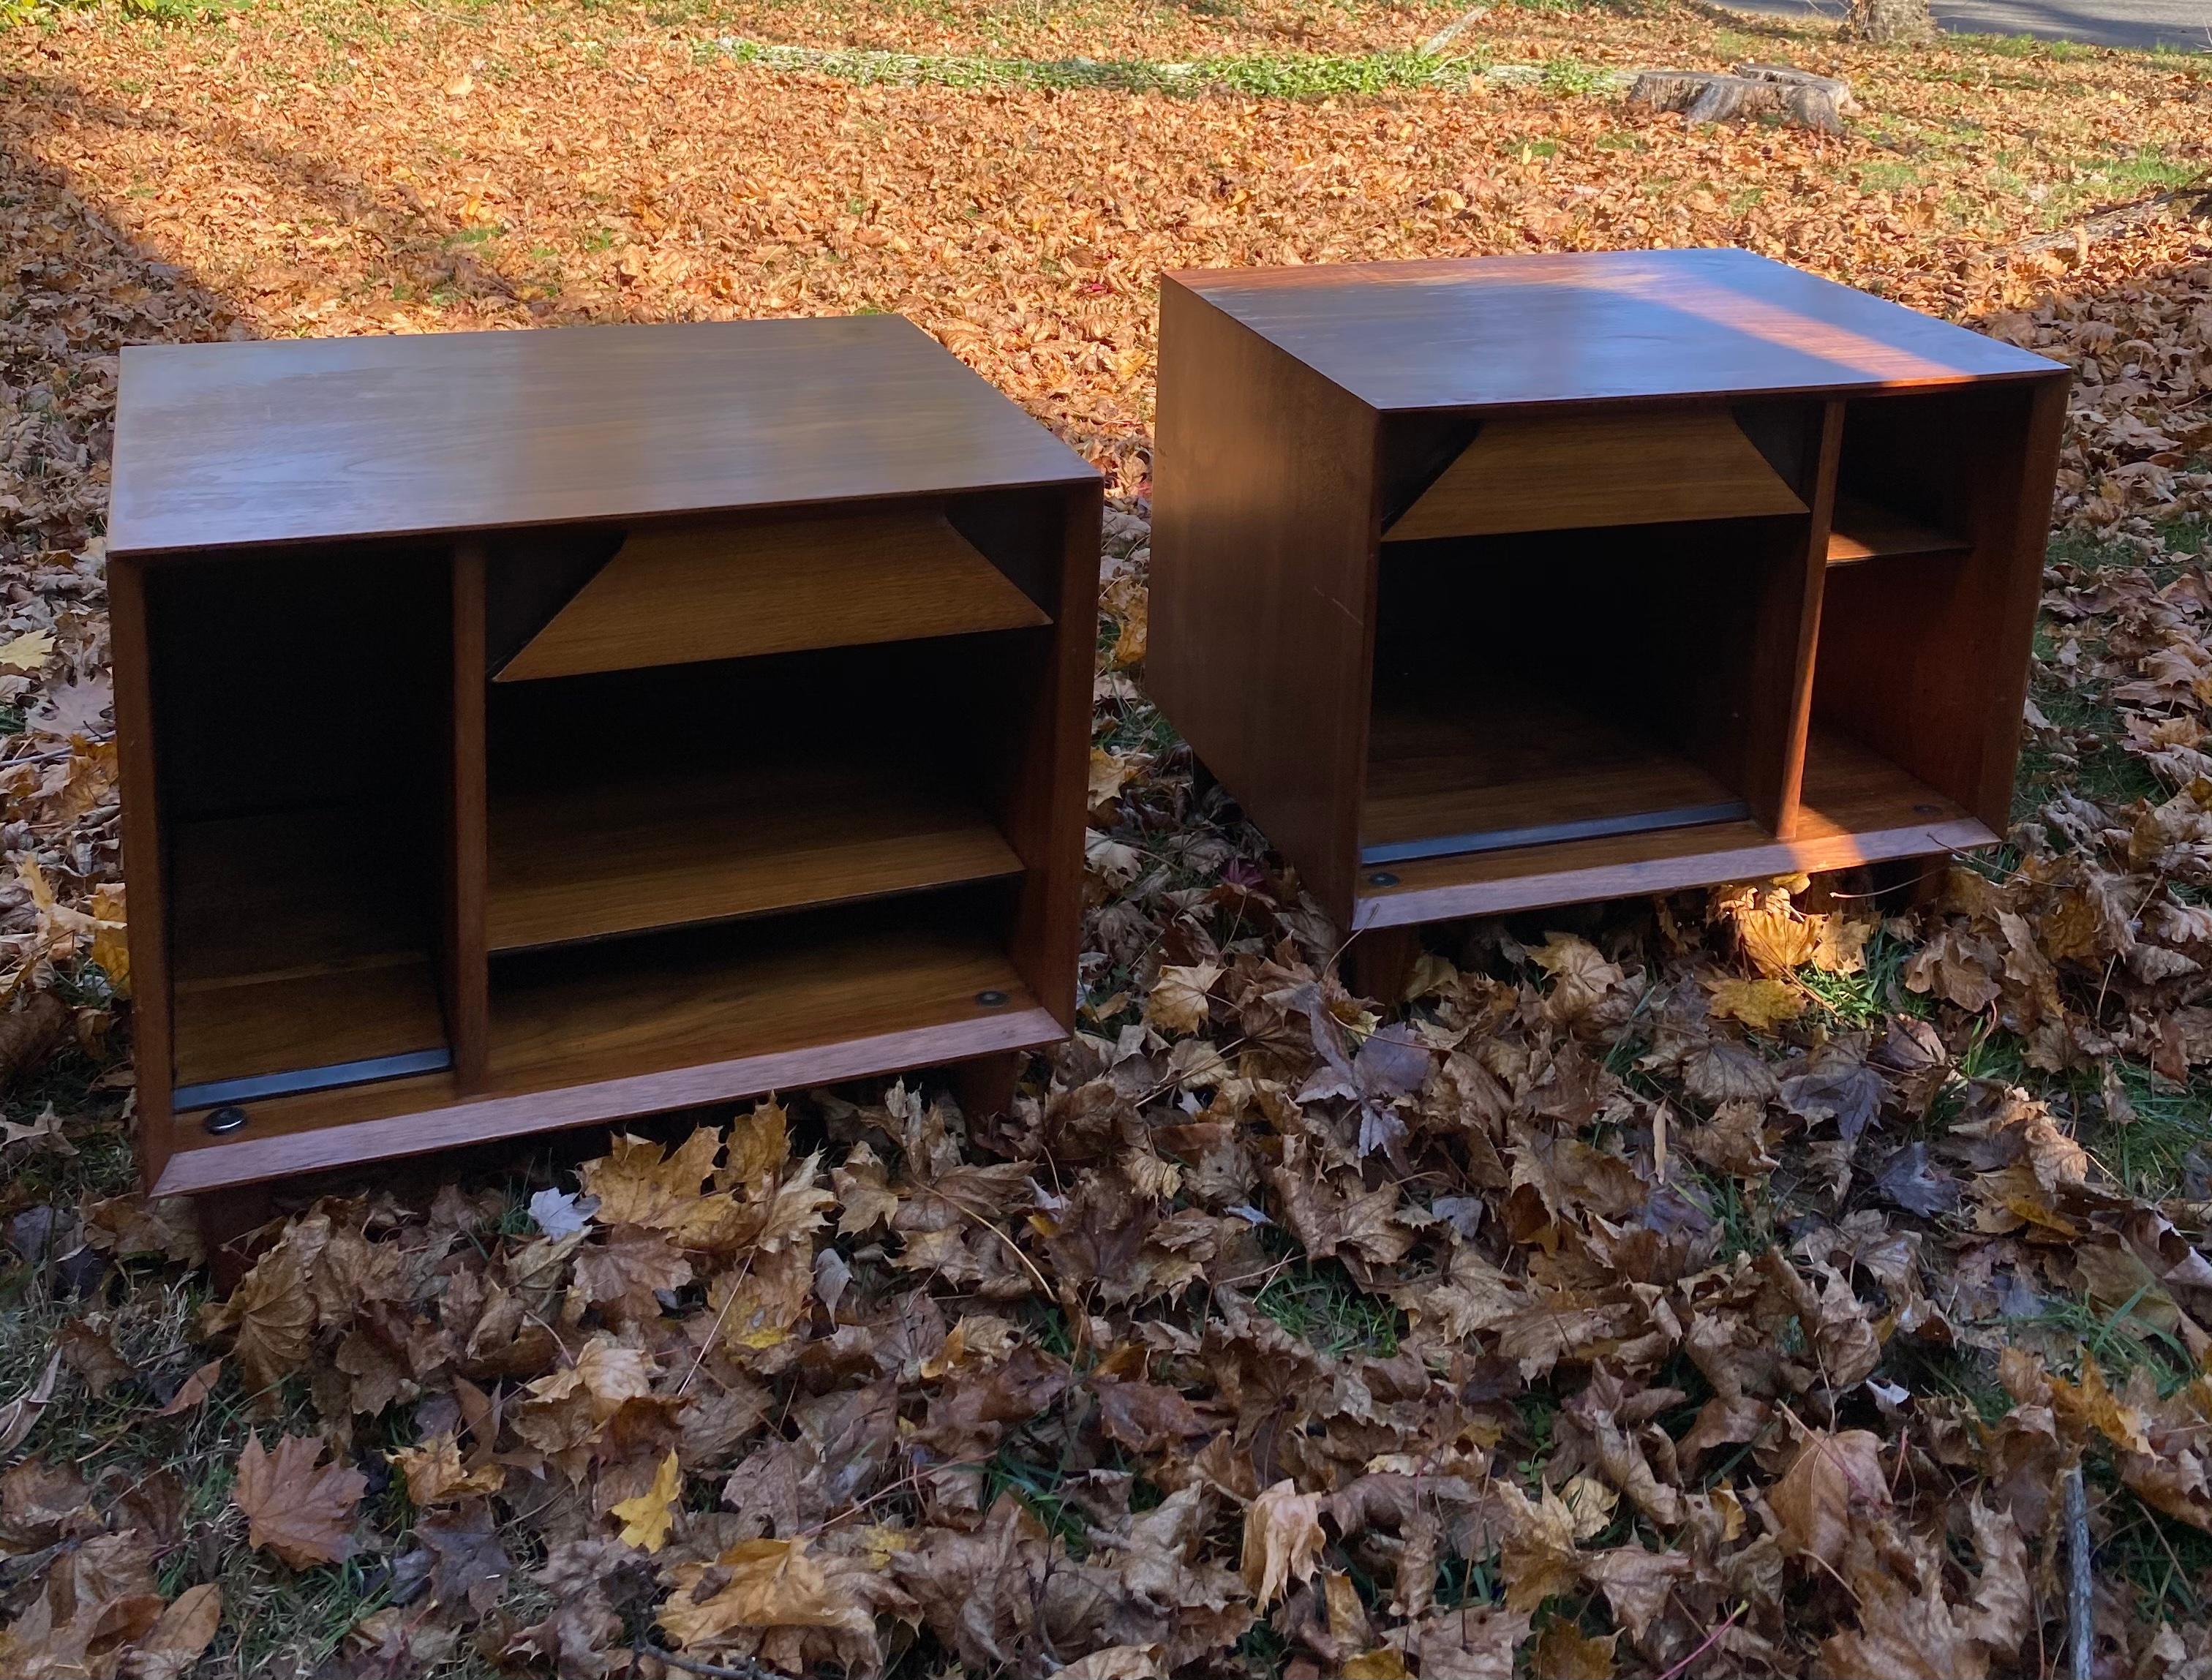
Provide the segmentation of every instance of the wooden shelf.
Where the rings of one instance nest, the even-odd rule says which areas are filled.
[[[1021,873],[1023,863],[984,813],[928,765],[874,761],[769,765],[494,792],[487,931],[491,951],[501,952],[902,893]]]
[[[1847,565],[1881,557],[1932,556],[1967,553],[1971,546],[1960,539],[1918,523],[1872,502],[1838,491],[1836,499],[1826,559],[1830,567]]]
[[[1559,529],[1803,513],[1807,508],[1724,409],[1703,409],[1684,412],[1603,411],[1561,416],[1512,417],[1485,422],[1472,443],[1384,534],[1386,543]]]
[[[1668,892],[1712,882],[1823,870],[1992,844],[2001,838],[1954,803],[1846,736],[1815,730],[1809,743],[1796,833],[1784,841],[1748,821],[1418,861],[1395,867],[1398,882],[1388,888],[1361,885],[1354,918],[1355,928],[1393,926],[1460,916],[1493,914],[1548,905]]]
[[[181,1127],[156,1193],[191,1193],[355,1163],[922,1066],[1055,1042],[1066,1030],[1021,978],[1003,944],[971,906],[926,899],[893,917],[874,906],[592,948],[502,959],[495,976],[489,1079],[482,1091],[463,1094],[445,1074],[259,1102],[248,1131],[220,1139]]]
[[[745,523],[706,523],[649,529],[632,535],[607,562],[499,672],[495,680],[508,682],[1044,625],[1050,618],[935,511],[907,509]]]
[[[174,999],[174,1106],[191,1110],[289,1092],[309,1091],[427,1071],[447,1064],[446,1035],[430,964],[416,955],[318,972],[305,970],[269,977],[177,986]]]
[[[1377,701],[1372,718],[1365,797],[1361,810],[1361,864],[1374,865],[1737,820],[1749,816],[1746,803],[1704,770],[1618,725],[1563,702],[1523,694],[1455,712]]]

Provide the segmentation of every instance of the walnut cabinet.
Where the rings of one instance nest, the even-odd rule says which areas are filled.
[[[1163,280],[1147,685],[1167,716],[1349,932],[1934,853],[1990,843],[2006,828],[2069,373],[2014,348],[1752,254],[1695,249],[1174,274]]]
[[[1064,1036],[1073,1016],[1100,492],[1097,473],[933,342],[896,316],[134,349],[124,353],[109,546],[145,1180],[158,1193],[202,1193],[450,1146],[921,1065],[980,1064]]]

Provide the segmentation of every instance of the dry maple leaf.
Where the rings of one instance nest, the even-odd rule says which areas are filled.
[[[1315,1571],[1325,1537],[1318,1519],[1322,1494],[1299,1494],[1293,1481],[1285,1478],[1262,1491],[1246,1510],[1240,1571],[1246,1584],[1263,1610],[1281,1596],[1291,1580],[1308,1580]]]
[[[64,1359],[60,1349],[52,1350],[39,1378],[23,1393],[0,1408],[0,1454],[9,1453],[26,1439],[51,1400]]]
[[[1890,1495],[1881,1461],[1881,1438],[1863,1429],[1833,1434],[1812,1429],[1784,1475],[1768,1492],[1768,1503],[1782,1524],[1779,1537],[1785,1550],[1816,1558],[1832,1569],[1840,1559],[1858,1519],[1853,1510],[1887,1507]]]
[[[863,1234],[888,1222],[899,1210],[899,1197],[888,1186],[884,1164],[865,1142],[854,1145],[842,1165],[832,1172],[832,1184],[842,1210],[837,1228],[840,1235]]]
[[[1552,1618],[1538,1635],[1530,1657],[1530,1671],[1536,1680],[1613,1680],[1615,1647],[1620,1636],[1619,1631],[1601,1637],[1585,1635],[1573,1622],[1563,1616]]]
[[[1528,1614],[1506,1609],[1461,1609],[1434,1613],[1406,1628],[1406,1649],[1418,1654],[1422,1680],[1514,1680],[1516,1653],[1528,1635],[1531,1623]]]
[[[732,1122],[726,1140],[726,1159],[717,1180],[724,1187],[744,1187],[756,1185],[779,1173],[789,1157],[788,1118],[783,1107],[771,1098],[762,1101]]]
[[[683,1477],[677,1453],[672,1449],[658,1466],[652,1483],[643,1493],[612,1504],[610,1513],[623,1524],[619,1537],[623,1544],[657,1554],[665,1545],[683,1493]]]
[[[1501,1480],[1496,1486],[1509,1526],[1501,1550],[1501,1571],[1506,1584],[1506,1605],[1514,1611],[1533,1609],[1549,1598],[1569,1590],[1578,1579],[1575,1512],[1547,1486],[1540,1489],[1540,1500],[1531,1502],[1511,1481]]]
[[[453,1434],[449,1430],[440,1434],[421,1446],[397,1448],[387,1456],[405,1478],[410,1501],[419,1509],[470,1495],[497,1492],[505,1483],[506,1466],[493,1459],[471,1471],[465,1464]]]
[[[36,631],[17,635],[0,646],[0,669],[27,673],[37,672],[55,651],[55,639],[51,632]]]
[[[613,1139],[610,1155],[585,1164],[579,1172],[586,1192],[599,1200],[595,1218],[603,1225],[633,1224],[665,1231],[679,1246],[690,1246],[711,1235],[727,1214],[732,1203],[725,1195],[708,1195],[704,1187],[714,1176],[722,1145],[719,1132],[702,1125],[672,1151],[665,1152],[658,1143],[626,1134]]]
[[[573,1273],[580,1299],[602,1309],[608,1321],[618,1324],[636,1323],[660,1317],[662,1307],[655,1292],[677,1289],[693,1279],[693,1267],[659,1231],[626,1225],[611,1232],[605,1242],[586,1244],[576,1249]]]
[[[235,1328],[235,1353],[248,1391],[258,1392],[270,1389],[307,1362],[318,1313],[307,1276],[310,1258],[295,1239],[297,1226],[256,1263],[225,1301],[208,1312],[206,1322],[212,1328]]]
[[[1771,1034],[1778,1025],[1797,1019],[1804,1011],[1808,998],[1802,987],[1768,977],[1748,979],[1729,978],[1705,982],[1711,992],[1710,1009],[1713,1015],[1734,1018],[1755,1031]]]
[[[1571,1022],[1589,1012],[1613,986],[1625,979],[1625,970],[1607,960],[1595,946],[1577,936],[1554,932],[1548,935],[1544,945],[1528,948],[1528,956],[1553,978],[1554,986],[1548,1002],[1557,1018]]]
[[[682,1564],[675,1572],[676,1589],[659,1612],[659,1625],[684,1648],[708,1641],[738,1628],[819,1627],[872,1632],[872,1619],[866,1606],[830,1580],[819,1562],[807,1555],[805,1540],[763,1540],[745,1541],[723,1552],[713,1565]],[[720,1585],[703,1600],[694,1595],[710,1580]]]
[[[1225,971],[1220,963],[1205,962],[1188,966],[1163,966],[1145,1003],[1145,1019],[1163,1032],[1188,1034],[1204,1031],[1210,1007],[1209,993]]]
[[[268,1550],[295,1569],[343,1561],[355,1550],[351,1527],[356,1506],[368,1484],[365,1476],[337,1465],[320,1465],[325,1443],[317,1437],[281,1436],[274,1453],[264,1453],[258,1436],[250,1437],[239,1458],[233,1501],[249,1519],[248,1544]]]

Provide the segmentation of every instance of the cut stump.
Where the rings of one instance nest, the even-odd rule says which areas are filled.
[[[1695,123],[1774,116],[1787,123],[1832,133],[1844,132],[1846,117],[1856,109],[1847,82],[1779,65],[1745,64],[1734,66],[1728,74],[1656,70],[1640,72],[1628,94],[1629,101],[1663,111],[1678,111]]]

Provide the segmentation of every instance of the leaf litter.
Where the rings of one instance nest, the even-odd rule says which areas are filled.
[[[0,680],[9,885],[0,904],[8,1326],[0,1349],[0,1671],[33,1675],[655,1673],[659,1650],[705,1672],[1497,1675],[2055,1674],[2066,1634],[2058,1478],[2077,1463],[2091,1481],[2100,1673],[2212,1673],[2212,1263],[2211,1056],[2212,615],[2212,240],[2177,205],[2048,239],[2050,227],[2203,170],[2208,79],[2188,61],[1952,43],[1905,58],[1761,22],[1777,55],[1852,79],[1869,115],[1842,139],[1631,113],[1590,77],[1310,99],[1075,86],[884,86],[736,62],[702,45],[727,33],[836,51],[1154,62],[1402,52],[1437,13],[1250,5],[1233,12],[909,10],[253,8],[163,28],[107,10],[44,15],[2,35],[0,209],[17,263],[3,279]],[[1080,1034],[1031,1069],[1007,1117],[965,1116],[931,1083],[812,1092],[617,1133],[574,1164],[325,1195],[269,1226],[227,1299],[202,1299],[190,1215],[124,1191],[130,1072],[100,523],[117,345],[131,341],[854,310],[907,312],[1111,473]],[[1334,973],[1340,937],[1142,701],[1152,274],[1162,266],[1663,243],[1745,243],[1979,326],[2077,368],[2014,834],[1916,901],[1869,877],[1784,881],[1438,931],[1402,998],[1354,998]],[[1498,63],[1728,61],[1706,19],[1658,4],[1635,13],[1501,7],[1473,43]]]

